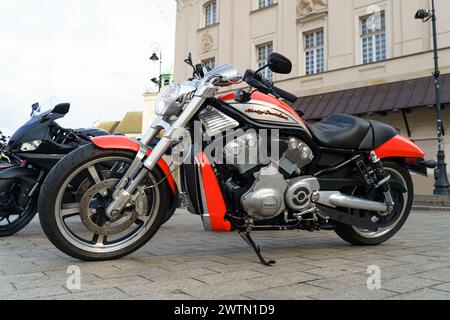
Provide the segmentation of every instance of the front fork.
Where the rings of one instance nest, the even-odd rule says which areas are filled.
[[[137,156],[124,176],[117,185],[113,195],[113,200],[106,209],[106,214],[109,218],[116,219],[121,213],[125,207],[130,201],[133,195],[148,173],[149,171],[153,170],[165,153],[171,146],[177,131],[182,128],[185,128],[194,115],[197,113],[207,98],[214,96],[217,92],[217,88],[209,84],[203,84],[196,92],[194,96],[175,122],[171,126],[161,118],[159,117],[154,120],[150,128],[143,137],[141,141],[141,149]],[[165,134],[157,144],[148,157],[144,160],[148,150],[148,145],[156,136],[161,129],[166,129]]]

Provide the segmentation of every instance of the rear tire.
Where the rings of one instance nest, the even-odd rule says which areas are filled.
[[[335,231],[340,238],[351,244],[359,246],[369,246],[378,245],[392,238],[403,226],[410,214],[413,202],[414,194],[413,182],[409,171],[394,161],[383,162],[385,169],[391,176],[391,178],[403,185],[407,191],[407,193],[403,195],[403,199],[402,212],[399,213],[398,219],[392,222],[391,226],[395,224],[389,231],[389,228],[384,231],[379,231],[378,234],[363,230],[358,229],[352,226],[340,224]]]
[[[113,157],[120,157],[129,159],[131,161],[135,158],[136,154],[132,152],[120,150],[101,150],[90,144],[71,153],[59,162],[52,170],[44,183],[39,201],[39,214],[42,227],[49,240],[61,251],[75,258],[87,261],[100,261],[117,259],[130,254],[145,245],[155,234],[159,229],[163,221],[169,207],[170,192],[172,192],[168,183],[164,182],[157,187],[153,189],[158,198],[159,206],[154,209],[151,214],[151,226],[145,225],[144,230],[139,234],[139,238],[130,242],[130,244],[116,250],[112,249],[109,251],[93,248],[86,249],[81,245],[73,245],[77,242],[71,238],[69,233],[62,227],[58,215],[58,206],[61,201],[59,199],[60,192],[67,180],[72,175],[81,167],[95,161],[99,161]],[[157,166],[149,175],[155,181],[160,182],[165,176]]]

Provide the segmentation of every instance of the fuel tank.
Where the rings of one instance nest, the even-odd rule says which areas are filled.
[[[273,125],[294,127],[297,126],[301,126],[306,132],[311,133],[305,123],[292,107],[274,97],[258,92],[253,92],[250,102],[242,103],[235,101],[235,93],[230,93],[218,98],[256,122],[269,124]]]

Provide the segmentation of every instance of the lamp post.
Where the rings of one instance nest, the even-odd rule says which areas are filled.
[[[160,92],[162,87],[162,52],[161,47],[159,44],[155,43],[152,45],[153,51],[153,53],[150,59],[153,62],[158,62],[159,60],[160,65],[159,76],[159,80],[157,80],[154,78],[153,77],[152,82],[156,83],[158,86],[158,92]],[[159,52],[159,57],[158,55]]]
[[[437,32],[436,17],[435,0],[432,0],[432,11],[423,9],[417,11],[414,19],[419,19],[425,22],[429,21],[431,18],[432,24],[433,34],[434,66],[435,70],[433,74],[435,81],[435,88],[436,102],[435,106],[436,110],[436,120],[438,143],[437,164],[437,168],[435,171],[435,181],[434,195],[450,195],[450,184],[448,178],[445,160],[445,153],[443,133],[443,125],[441,115],[440,77]]]

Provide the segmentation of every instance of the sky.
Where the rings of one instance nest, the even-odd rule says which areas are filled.
[[[159,64],[149,61],[155,43],[159,43],[163,54],[163,69],[168,69],[173,65],[175,34],[176,1],[170,0],[0,0],[0,130],[8,134],[12,133],[28,119],[32,103],[54,101],[71,103],[70,113],[58,123],[64,126],[74,128],[91,126],[96,120],[120,120],[127,111],[141,111],[143,107],[143,94],[146,90],[154,87],[150,79],[159,75]]]

